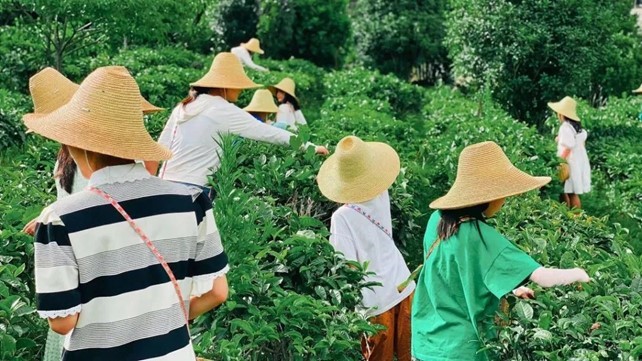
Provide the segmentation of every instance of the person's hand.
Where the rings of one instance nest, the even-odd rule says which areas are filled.
[[[514,295],[520,298],[525,299],[534,299],[535,297],[535,292],[531,289],[527,287],[523,286],[520,287],[512,291]]]
[[[35,218],[33,219],[25,225],[22,231],[27,234],[31,236],[33,236],[35,233],[37,222],[37,218]]]
[[[587,273],[586,272],[586,271],[580,268],[574,268],[573,270],[572,268],[573,275],[575,278],[576,282],[580,282],[584,283],[592,281],[591,280],[591,279]]]
[[[315,149],[315,153],[321,155],[328,155],[329,153],[328,149],[324,146],[316,146]]]

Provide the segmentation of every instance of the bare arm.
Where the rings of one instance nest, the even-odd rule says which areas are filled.
[[[79,314],[77,313],[72,315],[64,317],[52,318],[48,318],[48,322],[51,329],[55,332],[61,335],[67,335],[70,331],[74,329],[77,323]]]
[[[208,312],[221,304],[227,300],[229,291],[226,276],[224,275],[215,279],[214,278],[212,290],[198,297],[192,297],[190,301],[189,320],[193,319],[204,313]]]
[[[590,278],[586,272],[582,268],[564,269],[559,269],[540,267],[533,272],[530,277],[530,280],[536,283],[542,287],[551,287],[571,284],[577,282],[589,282]]]

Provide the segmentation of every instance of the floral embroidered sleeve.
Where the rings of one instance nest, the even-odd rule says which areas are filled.
[[[59,216],[58,217],[51,207],[46,207],[39,218],[39,224],[35,236],[35,273],[37,310],[39,315],[44,318],[66,317],[81,312],[81,298],[79,289],[78,266],[76,260],[66,228]]]

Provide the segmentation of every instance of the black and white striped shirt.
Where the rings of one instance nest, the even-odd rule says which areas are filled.
[[[38,313],[45,318],[62,317],[79,313],[77,325],[66,337],[62,360],[155,360],[194,360],[195,356],[185,324],[185,320],[172,283],[154,255],[121,215],[105,200],[97,194],[85,190],[54,203],[42,212],[35,240],[35,272]],[[187,307],[191,296],[199,296],[212,289],[213,280],[228,271],[227,257],[223,249],[209,199],[198,190],[150,176],[142,165],[132,164],[104,168],[93,173],[88,185],[101,189],[117,201],[151,240],[168,263],[180,285]]]

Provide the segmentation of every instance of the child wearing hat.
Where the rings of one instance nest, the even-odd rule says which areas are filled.
[[[330,241],[336,250],[342,253],[346,259],[361,262],[368,262],[368,275],[366,281],[381,284],[370,289],[362,289],[362,304],[372,323],[384,325],[386,329],[369,339],[361,341],[364,359],[374,361],[389,361],[395,358],[400,361],[410,361],[410,309],[415,283],[411,282],[401,291],[397,287],[410,276],[410,272],[393,239],[389,196],[388,189],[394,182],[400,170],[400,160],[395,150],[385,143],[373,142],[365,142],[354,136],[347,136],[338,143],[336,153],[328,158],[320,168],[317,179],[320,190],[325,197],[343,205],[334,212],[331,219]]]
[[[159,139],[159,143],[171,149],[174,157],[164,163],[159,173],[160,178],[200,188],[214,198],[213,190],[208,185],[208,175],[217,170],[220,165],[220,140],[222,134],[236,134],[250,139],[288,146],[293,133],[257,122],[252,116],[235,105],[242,90],[256,88],[260,86],[247,77],[238,59],[231,53],[219,53],[214,59],[210,70],[199,80],[191,84],[189,95],[175,107]],[[326,147],[307,143],[305,147],[314,146],[317,154],[328,154]]]
[[[590,164],[586,149],[587,131],[581,127],[581,121],[576,112],[577,102],[572,98],[567,96],[558,102],[551,102],[547,104],[556,114],[560,122],[560,126],[556,140],[557,142],[557,155],[567,162],[569,170],[569,175],[564,184],[564,198],[567,204],[571,208],[581,208],[580,195],[590,192],[591,188],[591,173]]]
[[[171,158],[171,152],[151,139],[144,126],[139,87],[124,67],[103,67],[95,70],[83,81],[66,104],[49,113],[35,113],[24,115],[24,122],[31,131],[66,145],[80,172],[89,182],[85,189],[58,200],[44,209],[39,218],[34,243],[37,314],[47,319],[52,330],[65,337],[62,360],[112,360],[122,358],[195,360],[187,321],[214,308],[227,298],[227,257],[223,249],[209,200],[202,192],[152,177],[138,160],[159,160]]]
[[[482,346],[480,340],[483,336],[492,338],[493,317],[497,312],[500,298],[511,291],[520,297],[532,299],[534,292],[523,286],[529,279],[543,287],[549,287],[591,280],[583,269],[546,269],[509,241],[485,221],[489,217],[494,216],[502,207],[506,198],[539,188],[551,181],[549,177],[533,177],[514,167],[499,146],[493,142],[483,142],[466,147],[460,154],[456,180],[447,194],[431,203],[430,207],[437,210],[430,216],[424,238],[424,265],[418,278],[412,310],[412,354],[418,361],[437,360],[488,360],[488,355],[481,350]]]
[[[47,114],[57,109],[68,102],[76,91],[79,85],[71,81],[52,67],[47,67],[30,78],[29,83],[29,88],[34,106],[34,114]],[[87,184],[88,180],[78,172],[76,165],[65,145],[61,145],[53,171],[58,200],[62,199],[83,189]],[[64,337],[54,332],[50,329],[48,333],[43,360],[48,361],[60,360],[63,349]],[[141,106],[144,113],[152,113],[163,109],[154,106],[141,96]],[[23,228],[23,232],[34,236],[38,218],[34,218]]]
[[[299,125],[306,125],[307,123],[305,118],[301,110],[299,102],[295,92],[295,82],[290,78],[283,78],[278,84],[268,87],[268,88],[276,97],[279,104],[276,120],[277,126],[291,129],[296,131]]]
[[[260,89],[255,92],[249,105],[242,109],[249,113],[255,118],[260,121],[267,124],[272,124],[270,116],[276,113],[279,110],[274,102],[273,97],[269,90],[265,89]]]
[[[642,85],[640,85],[640,87],[634,90],[633,89],[633,93],[637,95],[641,95],[642,93]],[[638,116],[638,118],[641,122],[642,120],[642,107]]]
[[[235,55],[243,65],[250,68],[259,71],[266,72],[270,71],[268,69],[259,65],[254,63],[252,59],[250,52],[260,54],[264,54],[264,51],[261,49],[259,40],[255,38],[251,38],[247,43],[242,43],[238,46],[231,49],[231,53]]]

